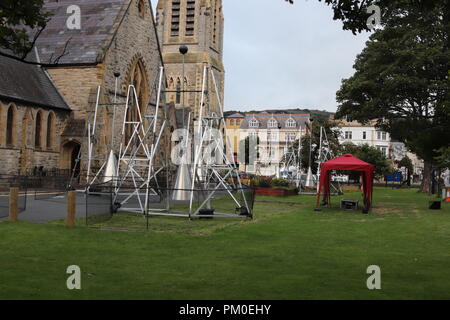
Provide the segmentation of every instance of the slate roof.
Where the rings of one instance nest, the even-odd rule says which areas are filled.
[[[278,123],[282,127],[279,129],[299,129],[300,127],[305,128],[306,124],[310,119],[310,114],[277,114],[262,113],[258,114],[246,114],[244,121],[241,125],[240,129],[272,129],[268,127],[268,123],[270,119],[274,118]],[[296,121],[296,128],[288,128],[286,125],[287,120],[291,118]],[[249,122],[253,119],[258,120],[259,124],[259,128],[249,128]]]
[[[24,63],[4,56],[0,56],[0,98],[11,101],[39,106],[68,110],[70,109],[57,90],[43,69],[39,66]]]
[[[57,2],[45,0],[45,9],[53,14],[46,27],[39,37],[36,43],[40,59],[42,63],[76,64],[94,64],[100,62],[103,58],[102,54],[105,48],[109,43],[120,22],[122,16],[121,12],[127,8],[123,5],[129,3],[129,0],[60,0]],[[69,30],[66,25],[68,18],[72,15],[67,13],[67,8],[72,5],[76,5],[80,7],[81,11],[81,30]],[[67,43],[64,56],[60,57]],[[59,57],[59,61],[54,61]]]
[[[226,117],[227,118],[244,118],[246,117],[239,113],[235,113]]]

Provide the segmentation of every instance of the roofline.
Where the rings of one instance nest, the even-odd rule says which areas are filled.
[[[47,108],[56,109],[68,112],[72,112],[72,111],[69,106],[67,109],[51,105],[39,103],[39,102],[30,101],[22,99],[9,96],[5,96],[0,94],[0,99],[2,99],[8,101],[26,105],[27,106],[33,107],[34,106],[38,106],[43,108]]]
[[[127,8],[124,11],[124,13],[120,19],[116,29],[109,40],[107,39],[104,41],[106,42],[105,49],[99,62],[97,63],[103,63],[106,58],[107,53],[111,47],[114,41],[117,36],[119,30],[122,25],[125,18],[133,3],[133,1],[132,0],[127,4]],[[153,10],[151,0],[148,0],[148,3],[151,15],[150,14],[151,21],[156,38],[157,45],[158,51],[160,57],[161,65],[159,65],[164,67],[164,64],[162,52],[158,35],[157,28],[155,20],[155,16]]]

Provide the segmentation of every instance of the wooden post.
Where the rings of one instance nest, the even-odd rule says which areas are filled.
[[[73,227],[75,224],[76,204],[76,191],[69,191],[67,197],[68,197],[67,206],[67,218],[66,225],[69,227]]]
[[[15,187],[11,187],[13,188],[10,188],[9,205],[9,220],[13,222],[19,221],[18,220],[18,216],[19,210],[18,206],[19,196],[19,188]]]

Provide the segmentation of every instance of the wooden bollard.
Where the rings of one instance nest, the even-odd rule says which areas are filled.
[[[18,221],[18,217],[19,209],[18,205],[19,201],[19,188],[15,187],[11,187],[13,188],[10,188],[9,203],[9,220],[13,222],[14,222]]]
[[[75,226],[76,205],[76,191],[69,191],[67,195],[68,199],[67,200],[67,219],[66,224],[68,227],[72,227]]]

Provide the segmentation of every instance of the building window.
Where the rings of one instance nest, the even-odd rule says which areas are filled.
[[[236,125],[239,126],[240,126],[241,123],[240,120],[236,120]]]
[[[258,133],[256,132],[250,132],[249,135],[249,137],[258,137]]]
[[[363,140],[366,140],[367,138],[367,133],[365,132],[363,132]]]
[[[42,138],[41,140],[42,123],[42,119],[41,114],[39,111],[36,115],[35,135],[35,147],[37,148],[41,148],[41,144]]]
[[[6,136],[6,143],[9,147],[10,146],[14,144],[14,124],[15,116],[13,106],[10,106],[7,113],[7,117]]]
[[[145,16],[145,4],[144,0],[138,0],[138,8],[139,16],[142,18],[146,17]]]
[[[278,122],[274,119],[270,119],[268,123],[268,127],[271,128],[277,128],[278,126]]]
[[[271,147],[269,148],[268,149],[268,156],[270,160],[276,160],[276,149],[275,147]]]
[[[235,125],[235,122],[232,118],[230,121],[230,125],[233,126]]]
[[[275,142],[278,141],[278,132],[270,132],[270,130],[267,134],[267,141]]]
[[[387,136],[386,132],[378,131],[377,132],[377,139],[380,140],[386,141],[387,140]]]
[[[186,36],[192,36],[194,35],[195,21],[195,0],[188,0],[187,2],[186,15],[186,28],[185,32]]]
[[[350,140],[352,139],[352,132],[350,131],[346,131],[345,134],[345,139]]]
[[[49,113],[47,123],[47,135],[46,139],[47,145],[47,149],[51,149],[53,146],[53,136],[54,118],[53,113]]]
[[[387,156],[387,152],[388,148],[384,146],[377,146],[377,149],[381,151],[385,156]]]
[[[296,133],[288,132],[290,133],[286,133],[285,136],[286,143],[287,142],[294,142],[296,137]]]
[[[286,125],[287,128],[296,128],[296,121],[293,119],[291,118],[287,120]]]
[[[180,13],[180,0],[173,0],[172,3],[172,12],[171,31],[171,36],[178,36],[179,34]]]
[[[130,69],[130,73],[128,77],[128,83],[132,83],[136,92],[137,99],[133,94],[132,96],[132,100],[127,112],[126,118],[127,122],[133,122],[140,121],[140,117],[143,117],[145,113],[147,108],[148,98],[148,79],[144,64],[141,59],[136,59],[134,63]],[[127,145],[134,133],[134,128],[132,124],[127,124],[125,131],[125,141]]]
[[[251,128],[257,128],[259,127],[259,123],[258,120],[254,119],[252,119],[251,121],[250,119],[249,126]]]
[[[181,102],[181,83],[180,79],[177,80],[176,93],[176,104],[180,104]]]

